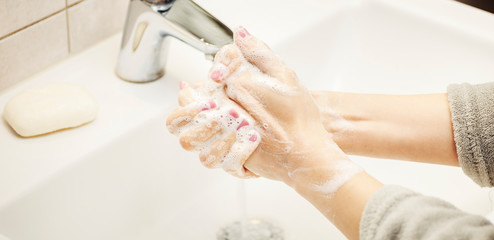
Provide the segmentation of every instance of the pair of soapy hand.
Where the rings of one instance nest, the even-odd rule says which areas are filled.
[[[261,176],[276,180],[287,180],[301,170],[306,169],[315,154],[342,154],[322,125],[318,108],[307,89],[300,84],[295,73],[265,44],[253,36],[245,28],[239,27],[234,31],[234,43],[223,47],[217,54],[210,75],[211,80],[191,86],[184,82],[180,83],[179,103],[181,107],[176,110],[168,117],[167,125],[171,133],[179,135],[181,145],[187,150],[199,151],[201,162],[208,168],[222,168],[235,176],[243,178]]]

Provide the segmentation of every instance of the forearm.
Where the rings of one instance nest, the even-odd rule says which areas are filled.
[[[322,91],[313,91],[312,94],[321,110],[322,120],[326,129],[333,134],[334,141],[348,154],[415,161],[448,165],[458,166],[457,158],[447,94],[412,95],[381,95],[342,93]]]
[[[365,172],[356,175],[340,187],[336,193],[329,195],[311,191],[309,188],[300,184],[295,188],[297,192],[310,202],[314,206],[329,220],[349,239],[359,239],[360,223],[363,212],[367,203],[374,193],[383,185]]]
[[[344,234],[350,239],[358,239],[361,217],[367,203],[372,196],[382,185],[381,183],[365,172],[361,168],[350,161],[346,155],[341,151],[337,152],[331,151],[321,152],[316,151],[311,153],[309,157],[299,165],[295,167],[289,166],[291,172],[283,181],[290,186],[306,199],[314,206]]]
[[[492,239],[494,235],[494,227],[485,217],[468,214],[456,208],[452,205],[440,199],[424,196],[402,187],[394,186],[384,186],[371,176],[364,172],[356,174],[333,193],[326,193],[314,190],[314,175],[324,176],[324,165],[316,172],[312,172],[297,181],[284,181],[305,198],[323,214],[349,239],[373,240],[378,239],[453,239],[461,236],[465,239]],[[334,176],[328,175],[328,180],[334,180]],[[318,182],[324,179],[318,176]]]

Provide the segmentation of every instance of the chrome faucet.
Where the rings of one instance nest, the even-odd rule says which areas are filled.
[[[168,45],[168,37],[173,37],[182,41],[202,52],[208,57],[212,58],[221,47],[232,42],[233,34],[231,30],[221,22],[191,0],[130,0],[126,22],[124,28],[120,52],[116,70],[117,75],[122,79],[133,82],[148,82],[158,79],[164,75]]]

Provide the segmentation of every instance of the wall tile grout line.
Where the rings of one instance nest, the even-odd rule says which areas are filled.
[[[16,30],[4,35],[5,36],[0,36],[0,41],[13,35],[28,28],[45,20],[51,17],[64,11],[66,11],[67,19],[67,29],[68,27],[68,8],[72,7],[79,4],[86,0],[81,0],[72,4],[68,5],[68,0],[65,0],[66,4],[65,3],[65,8],[61,9],[46,16],[29,24],[24,26],[17,29]],[[69,52],[70,50],[70,41],[69,43]]]
[[[0,41],[15,34],[28,28],[43,21],[64,11],[65,11],[65,8],[63,8],[40,19],[27,25],[16,30],[1,37],[0,36]]]
[[[67,8],[69,8],[79,4],[84,1],[86,0],[80,0],[80,1],[73,3],[72,4],[67,6]],[[67,1],[69,0],[65,0]]]
[[[68,0],[65,0],[65,4],[66,20],[67,36],[67,44],[68,50],[67,48],[69,55],[71,51],[71,46],[70,31],[69,24],[68,7]]]
[[[66,13],[66,22],[67,32],[68,48],[68,52],[69,54],[72,52],[71,45],[70,31],[69,20],[69,8],[70,8],[79,4],[85,0],[81,0],[71,4],[71,5],[68,4],[68,0],[65,0],[65,5],[66,5],[65,9]]]

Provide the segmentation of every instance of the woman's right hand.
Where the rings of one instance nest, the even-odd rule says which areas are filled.
[[[276,180],[282,181],[296,188],[296,184],[310,185],[314,191],[334,192],[347,180],[355,174],[361,172],[361,168],[352,163],[333,141],[330,134],[326,132],[322,123],[319,110],[308,90],[300,83],[294,71],[285,64],[266,44],[248,33],[244,28],[238,28],[234,34],[234,44],[223,47],[217,55],[210,73],[211,79],[224,85],[227,96],[232,99],[254,118],[257,130],[262,137],[259,146],[245,163],[245,167],[257,175]]]

